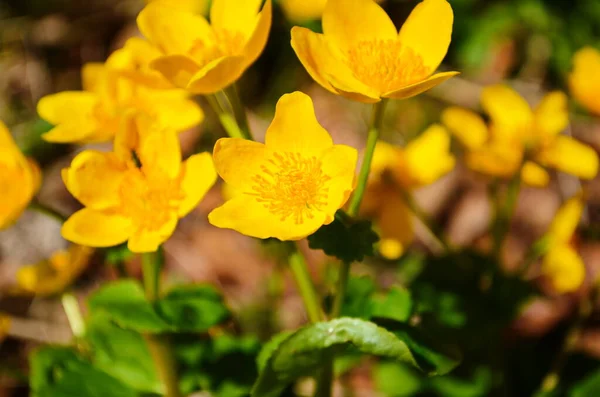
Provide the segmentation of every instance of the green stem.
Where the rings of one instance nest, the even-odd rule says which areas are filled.
[[[233,111],[234,116],[243,134],[245,139],[252,140],[252,136],[248,121],[247,114],[245,110],[244,106],[241,100],[238,89],[235,83],[225,89],[224,92],[230,103]]]
[[[207,95],[206,99],[218,117],[221,124],[227,133],[230,137],[235,138],[247,139],[246,135],[242,131],[238,125],[234,116],[222,107],[219,102],[215,95]]]
[[[177,370],[177,363],[167,335],[158,335],[147,334],[143,335],[153,359],[158,374],[164,386],[166,397],[182,397],[179,388],[179,382]],[[142,265],[144,286],[147,299],[151,302],[155,302],[160,297],[160,274],[164,261],[162,248],[155,252],[142,254]]]
[[[532,264],[536,262],[537,260],[548,252],[550,240],[546,237],[542,237],[533,244],[525,256],[524,260],[520,267],[517,270],[515,274],[520,277],[524,277],[527,273]]]
[[[67,217],[59,212],[37,201],[32,201],[29,205],[28,209],[39,213],[47,216],[56,220],[61,223],[66,223]]]
[[[367,185],[369,175],[372,161],[376,145],[379,138],[381,127],[383,122],[383,118],[387,101],[386,99],[382,99],[379,103],[374,104],[373,108],[371,124],[368,134],[366,147],[364,152],[364,156],[358,178],[357,186],[353,195],[350,201],[348,212],[350,216],[354,217],[358,214]]]
[[[322,320],[322,312],[320,307],[319,300],[310,276],[305,259],[297,248],[289,257],[289,263],[300,293],[302,297],[309,319],[313,324]]]
[[[62,295],[61,301],[70,326],[74,336],[77,338],[81,338],[85,333],[85,323],[82,316],[77,298],[73,294],[69,293],[66,293]]]
[[[316,387],[314,397],[329,397],[332,395],[333,381],[334,375],[333,360],[328,360],[328,361],[319,374],[316,380]]]
[[[494,241],[493,250],[494,256],[500,260],[501,256],[502,246],[510,229],[511,222],[521,188],[521,173],[519,170],[508,183],[505,195],[504,200],[497,198],[496,205],[496,216],[493,231],[493,237]]]
[[[433,220],[431,218],[418,204],[410,192],[403,190],[402,193],[403,198],[406,204],[411,211],[423,224],[429,231],[431,235],[436,241],[442,251],[446,252],[450,251],[450,247],[444,235],[443,228]]]

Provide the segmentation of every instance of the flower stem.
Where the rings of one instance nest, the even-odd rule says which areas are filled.
[[[450,251],[450,246],[445,237],[444,234],[443,228],[433,220],[431,218],[418,204],[410,192],[403,190],[402,193],[403,198],[407,206],[410,210],[422,223],[429,231],[441,251],[446,252]]]
[[[289,264],[297,284],[298,288],[303,300],[310,322],[315,323],[321,321],[323,316],[320,306],[318,297],[308,271],[306,262],[303,256],[297,248],[289,257]]]
[[[355,217],[358,213],[367,185],[368,178],[375,149],[379,136],[381,128],[383,122],[383,118],[387,101],[385,98],[373,106],[371,125],[368,133],[367,142],[361,167],[358,178],[357,186],[353,195],[350,201],[348,212],[350,216]]]
[[[498,197],[496,197],[496,214],[493,229],[493,254],[499,261],[501,257],[502,246],[510,229],[510,225],[517,202],[521,187],[521,173],[519,170],[509,182],[505,194],[504,200],[502,200]]]
[[[29,205],[28,209],[39,213],[47,216],[56,220],[61,223],[64,223],[67,219],[67,217],[59,212],[37,201],[32,201]]]
[[[221,124],[227,133],[230,137],[235,138],[248,139],[242,131],[238,125],[234,116],[222,107],[217,98],[216,95],[207,95],[206,99],[218,117]]]
[[[235,118],[245,139],[252,140],[252,136],[248,121],[247,115],[240,97],[239,92],[235,83],[225,89],[224,93],[231,105],[233,112]]]
[[[77,298],[73,294],[69,293],[66,293],[62,295],[61,301],[71,329],[73,334],[77,338],[82,337],[85,333],[85,323],[82,316]]]
[[[177,371],[177,363],[175,358],[167,335],[160,335],[144,334],[144,338],[147,344],[155,365],[158,374],[164,386],[166,397],[182,397],[179,388],[179,381]],[[155,302],[159,298],[160,290],[160,274],[164,261],[163,252],[160,248],[158,251],[151,253],[146,253],[142,255],[142,265],[144,286],[147,299],[151,302]]]

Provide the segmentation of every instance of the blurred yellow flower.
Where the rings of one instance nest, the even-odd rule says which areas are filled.
[[[199,14],[205,14],[207,11],[209,3],[209,0],[146,0],[147,3],[153,3],[159,2],[168,6],[179,9]]]
[[[263,0],[213,0],[210,13],[211,24],[202,16],[170,7],[159,1],[149,4],[142,10],[137,19],[138,27],[147,39],[161,52],[161,56],[152,62],[151,66],[160,72],[176,86],[197,94],[210,94],[221,90],[235,82],[258,57],[266,44],[270,30],[272,9],[271,0],[267,0],[263,9],[259,13],[259,7]]]
[[[133,114],[142,113],[155,118],[157,123],[181,132],[200,123],[203,118],[202,109],[193,101],[188,98],[188,93],[183,90],[175,89],[159,74],[149,69],[148,63],[159,55],[148,43],[140,39],[136,38],[128,41],[125,47],[114,52],[108,59],[105,64],[93,63],[85,65],[82,71],[83,91],[67,91],[49,95],[41,99],[38,104],[38,112],[41,117],[56,126],[42,137],[47,141],[61,143],[83,143],[108,141],[112,139],[124,121]]]
[[[281,0],[281,6],[286,16],[290,21],[299,22],[309,21],[311,20],[320,19],[327,3],[327,0]]]
[[[331,92],[358,101],[369,103],[379,102],[383,98],[403,99],[417,95],[447,80],[459,72],[434,73],[447,53],[451,38],[453,19],[453,10],[446,0],[424,0],[413,11],[399,32],[383,9],[374,0],[328,0],[323,16],[323,34],[318,34],[301,27],[293,27],[292,32],[292,46],[303,65],[314,80]]]
[[[600,91],[600,52],[594,48],[590,47],[585,47],[576,53],[573,60],[573,70],[569,77],[570,91],[574,98],[591,112],[600,116],[600,102],[598,99],[598,94]]]
[[[283,96],[278,102],[274,119],[266,134],[265,144],[234,138],[221,138],[215,146],[213,156],[217,172],[237,193],[234,197],[209,214],[209,222],[218,227],[233,229],[245,235],[260,238],[274,237],[283,240],[299,240],[313,233],[321,226],[332,222],[336,211],[345,204],[353,188],[358,151],[345,145],[334,145],[330,135],[316,120],[312,100],[304,93],[296,92]]]
[[[93,254],[94,250],[88,247],[73,244],[66,250],[60,250],[55,253],[48,259],[37,264],[25,266],[20,268],[17,274],[17,280],[18,288],[16,292],[46,296],[61,293],[71,285],[83,272],[87,267]]]
[[[403,148],[393,146],[382,141],[378,142],[375,150],[370,174],[367,189],[361,209],[361,214],[375,219],[375,223],[380,233],[379,251],[382,256],[391,260],[399,258],[414,239],[414,229],[411,211],[405,200],[405,195],[418,188],[435,182],[453,169],[455,164],[455,159],[450,152],[450,135],[441,125],[433,125]]]
[[[17,146],[6,126],[0,120],[0,230],[9,226],[18,219],[40,187],[41,179],[40,170],[33,160],[26,158]]]
[[[521,170],[523,181],[533,186],[545,186],[550,178],[544,168],[553,168],[586,179],[593,179],[598,171],[598,156],[592,148],[570,137],[560,134],[568,124],[567,97],[561,92],[554,92],[547,94],[534,109],[515,91],[504,85],[494,85],[484,89],[482,95],[482,106],[491,118],[489,127],[477,113],[455,107],[448,108],[442,115],[443,122],[466,149],[465,161],[470,168],[481,173],[496,177],[509,178]]]
[[[114,152],[106,153],[90,150],[85,151],[76,156],[70,167],[63,170],[63,179],[69,191],[86,207],[72,215],[63,226],[62,234],[65,239],[78,244],[95,247],[105,247],[117,245],[127,241],[131,252],[153,252],[172,235],[179,219],[194,209],[217,179],[210,153],[196,154],[182,164],[179,140],[173,131],[163,129],[144,117],[129,122],[116,137]]]
[[[11,324],[11,318],[8,316],[0,312],[0,343],[5,339],[8,334],[10,330]]]
[[[585,279],[585,266],[582,259],[573,246],[571,242],[582,215],[584,204],[582,196],[575,196],[565,202],[559,210],[546,235],[547,242],[549,249],[543,259],[542,266],[542,272],[551,279],[554,287],[559,293],[564,293],[571,292],[578,289]]]

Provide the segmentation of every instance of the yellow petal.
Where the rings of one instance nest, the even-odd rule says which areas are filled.
[[[83,90],[94,93],[99,93],[103,87],[105,79],[106,71],[105,65],[102,63],[88,63],[83,66],[82,71],[82,82]]]
[[[206,95],[214,93],[222,90],[238,80],[246,68],[244,56],[225,56],[212,61],[197,72],[191,79],[186,87],[189,92]]]
[[[554,287],[560,293],[565,293],[572,292],[578,289],[585,279],[585,266],[579,254],[571,247],[567,245],[560,245],[552,248],[544,258],[542,266],[542,272],[551,279]]]
[[[181,166],[181,149],[178,137],[174,130],[168,129],[158,128],[151,119],[139,118],[136,121],[140,139],[137,152],[145,174],[159,173],[161,175],[165,175],[171,179],[175,179],[179,175]]]
[[[217,175],[210,153],[202,153],[190,157],[184,164],[182,168],[182,174],[181,187],[184,197],[179,207],[178,216],[183,217],[195,208],[216,181]]]
[[[11,318],[7,315],[0,313],[0,344],[5,339],[9,332],[11,327]]]
[[[185,98],[170,98],[163,95],[157,95],[149,98],[149,107],[155,111],[156,121],[162,126],[166,128],[170,128],[177,132],[189,129],[201,123],[204,118],[204,113],[198,104],[193,100]]]
[[[568,100],[565,94],[559,91],[548,93],[537,106],[534,113],[535,120],[536,132],[540,137],[552,137],[558,134],[566,128],[569,122],[568,107]]]
[[[445,0],[425,0],[416,6],[400,30],[399,39],[403,45],[409,47],[419,55],[423,61],[423,65],[431,72],[435,71],[445,57],[449,47],[451,39],[453,22],[453,11],[449,3]]]
[[[165,242],[172,235],[176,228],[178,220],[178,216],[174,213],[169,216],[167,221],[162,225],[156,229],[151,230],[141,229],[134,232],[130,237],[128,243],[128,249],[135,253],[154,252],[158,250],[159,246]]]
[[[328,0],[313,0],[309,1],[303,0],[282,0],[281,5],[288,20],[296,22],[303,22],[316,19],[320,19],[324,11],[327,1]]]
[[[479,149],[469,152],[465,156],[465,160],[468,167],[476,171],[486,175],[503,178],[512,177],[519,169],[522,159],[523,152],[517,148],[497,142],[492,142]]]
[[[329,179],[326,183],[327,193],[326,205],[323,211],[326,216],[326,223],[332,222],[336,211],[344,206],[354,188],[358,157],[358,153],[356,149],[345,145],[334,145],[325,151],[320,159],[323,172]]]
[[[145,7],[140,13],[137,18],[137,23],[139,28],[143,35],[161,51],[165,54],[187,54],[198,40],[205,41],[214,41],[213,31],[205,18],[199,15],[179,10],[157,2],[153,2]]]
[[[526,162],[523,167],[521,174],[522,179],[524,183],[530,186],[537,187],[543,187],[547,186],[550,180],[550,177],[548,173],[544,168],[537,164],[533,162]]]
[[[339,68],[335,73],[325,73],[325,77],[335,89],[339,95],[343,96],[351,100],[370,104],[380,102],[382,94],[374,88],[371,87],[363,83],[355,77],[349,69],[345,68]]]
[[[95,119],[93,118],[94,110],[98,104],[98,99],[95,93],[79,91],[66,91],[61,93],[45,96],[39,101],[37,107],[38,114],[41,118],[56,126],[51,130],[42,136],[44,139],[51,142],[63,143],[84,141],[94,135],[98,129],[98,125]]]
[[[551,240],[553,244],[565,244],[570,241],[576,230],[580,222],[584,207],[584,202],[581,196],[575,196],[565,202],[558,211],[550,226],[547,235]]]
[[[200,66],[193,60],[187,56],[183,55],[169,55],[160,57],[152,61],[150,65],[154,69],[159,72],[176,87],[187,88],[191,79],[200,70]]]
[[[332,146],[333,142],[329,134],[318,122],[316,118],[313,103],[310,97],[300,92],[283,95],[279,100],[277,104],[274,118],[266,133],[265,142],[268,148],[275,151],[288,152],[305,152],[318,153]]]
[[[380,181],[384,173],[385,172],[396,167],[400,163],[399,157],[402,153],[399,149],[386,142],[380,140],[377,143],[375,148],[371,165],[369,179],[372,184]]]
[[[132,228],[130,220],[121,216],[85,208],[72,215],[64,224],[61,231],[63,238],[74,243],[91,247],[108,247],[118,245],[126,241],[132,232]]]
[[[246,68],[253,63],[260,55],[264,49],[268,39],[272,21],[272,4],[271,0],[267,0],[263,9],[259,14],[258,19],[250,37],[245,46],[244,51]]]
[[[529,104],[513,89],[505,85],[495,85],[484,88],[481,99],[482,106],[490,117],[495,127],[509,138],[516,136],[520,134],[531,133],[533,114]]]
[[[242,1],[236,0],[213,0],[210,12],[210,20],[213,27],[219,29],[233,31],[241,31],[247,38],[255,27],[256,19],[262,0],[246,0]]]
[[[424,80],[420,82],[409,85],[381,95],[386,98],[399,99],[406,99],[415,96],[424,92],[444,82],[450,78],[459,74],[459,72],[445,72],[441,73],[437,73]]]
[[[408,178],[412,183],[412,187],[423,186],[434,182],[452,170],[455,164],[455,158],[450,152],[450,137],[446,129],[439,125],[432,125],[420,136],[408,144],[404,151],[404,156],[407,166]]]
[[[324,11],[322,21],[324,34],[330,40],[340,49],[346,50],[362,41],[387,40],[395,40],[397,37],[397,30],[390,18],[382,8],[374,0],[329,0]]]
[[[594,179],[598,172],[598,155],[591,147],[567,136],[557,136],[548,147],[544,148],[535,158],[542,164],[559,170],[566,173],[577,176],[584,179]]]
[[[471,111],[457,107],[450,107],[443,112],[441,118],[443,123],[458,140],[467,148],[471,150],[482,147],[488,138],[488,129],[483,119],[477,114]]]
[[[219,175],[229,184],[236,188],[241,190],[253,184],[252,178],[256,175],[261,172],[261,166],[267,159],[268,153],[264,144],[237,138],[221,138],[216,142],[213,153],[213,158],[215,167]]]
[[[120,187],[124,177],[124,165],[118,161],[115,155],[111,153],[104,153],[91,150],[87,150],[75,156],[69,168],[63,169],[63,180],[69,192],[83,204],[89,208],[100,210],[119,206],[121,202]]]
[[[600,92],[600,75],[597,70],[600,70],[600,52],[594,48],[590,47],[585,47],[576,53],[573,60],[574,64],[574,68],[572,73],[569,77],[569,84],[571,92],[575,99],[593,113],[600,115],[600,101],[598,101],[598,92]]]
[[[3,158],[0,158],[0,161],[4,160],[5,163],[11,156],[10,163],[23,163],[24,157],[18,146],[16,144],[12,135],[4,123],[0,120],[0,149],[2,150]]]
[[[376,223],[380,231],[381,241],[392,240],[397,242],[404,248],[411,244],[414,239],[414,227],[412,217],[410,210],[399,193],[389,189],[385,197],[381,197],[381,201]]]
[[[313,233],[324,224],[326,217],[324,213],[316,211],[312,218],[305,217],[302,223],[296,223],[293,216],[289,216],[283,220],[281,215],[277,215],[267,209],[267,204],[259,203],[254,197],[247,194],[241,194],[212,211],[208,217],[211,224],[217,227],[235,230],[242,234],[249,236],[263,239],[270,238],[277,238],[283,241],[294,240],[299,240]]]

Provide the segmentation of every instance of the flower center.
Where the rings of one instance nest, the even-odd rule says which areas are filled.
[[[430,70],[424,65],[421,57],[410,48],[403,46],[399,40],[372,40],[360,42],[348,51],[347,63],[357,79],[368,85],[377,89],[383,93],[423,80],[430,74]]]
[[[246,42],[246,38],[242,32],[223,29],[214,29],[215,38],[214,42],[202,40],[196,40],[189,52],[190,54],[199,65],[202,68],[212,61],[225,56],[229,56],[240,55]]]
[[[305,157],[298,153],[287,153],[275,153],[268,163],[261,167],[262,172],[254,176],[252,190],[249,194],[255,196],[258,202],[263,204],[268,211],[277,216],[283,221],[291,217],[296,224],[302,224],[306,218],[310,219],[314,218],[314,211],[320,211],[324,209],[328,195],[328,188],[324,186],[331,178],[323,173],[320,160],[315,157]]]
[[[137,168],[132,165],[126,174],[120,188],[121,204],[121,209],[124,216],[131,218],[136,228],[151,231],[158,230],[169,221],[178,208],[183,196],[177,180],[168,179],[166,176],[154,175],[149,176],[144,173],[143,168]]]

